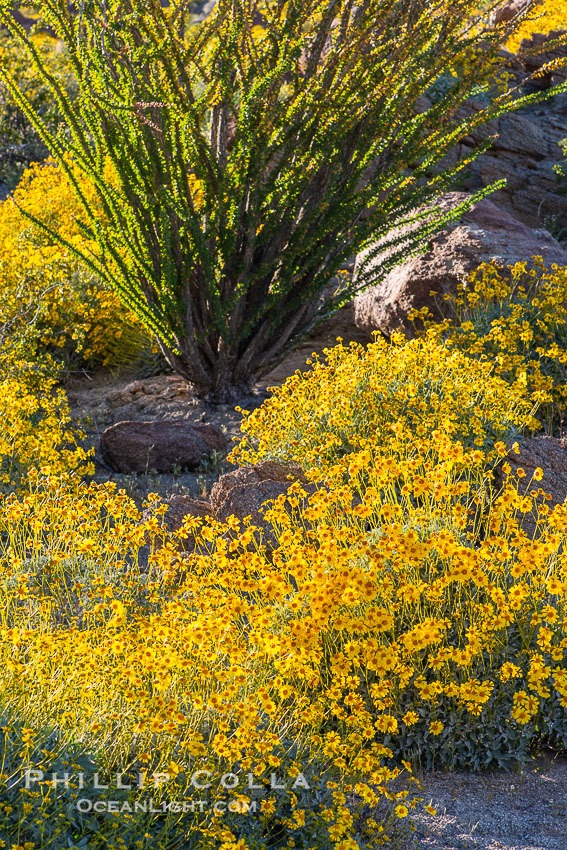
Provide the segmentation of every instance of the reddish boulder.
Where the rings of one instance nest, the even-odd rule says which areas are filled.
[[[508,0],[490,14],[490,25],[495,26],[498,24],[509,22],[524,10],[530,1],[531,0]]]
[[[407,318],[409,311],[427,306],[434,315],[439,315],[437,304],[444,294],[454,292],[458,284],[484,261],[505,265],[528,260],[531,256],[541,255],[545,264],[567,266],[567,253],[546,230],[532,230],[488,200],[483,199],[431,240],[428,250],[423,254],[409,259],[391,271],[379,282],[356,297],[354,304],[355,324],[366,332],[379,331],[388,337],[399,328],[412,335],[413,327]],[[365,266],[375,270],[378,280],[384,257],[379,255],[365,265],[365,258],[372,247],[358,255],[354,273],[354,278]],[[439,207],[444,210],[452,209],[468,197],[466,193],[452,191],[439,200]],[[432,291],[438,293],[437,297],[431,295]]]
[[[519,492],[524,493],[528,488],[532,491],[542,490],[550,499],[540,494],[534,499],[534,510],[521,516],[521,525],[526,534],[533,536],[536,531],[536,515],[538,506],[544,504],[551,508],[564,503],[567,496],[567,438],[556,438],[549,436],[538,436],[531,438],[526,438],[518,441],[519,454],[511,450],[506,459],[511,468],[510,480],[518,483]],[[496,472],[495,486],[500,489],[504,482],[504,476],[501,467]],[[533,478],[534,472],[538,467],[543,471],[543,477],[540,482]],[[517,475],[518,469],[523,470],[521,477]]]
[[[164,503],[167,504],[167,510],[163,516],[162,523],[168,532],[175,532],[179,530],[187,516],[202,518],[214,518],[213,511],[210,504],[204,501],[194,499],[186,495],[179,494],[168,497]]]
[[[550,506],[563,503],[567,495],[567,438],[556,438],[549,436],[535,436],[537,437],[523,439],[518,442],[519,454],[511,450],[506,459],[511,467],[513,478],[519,468],[524,470],[525,476],[520,480],[527,483],[531,481],[535,469],[539,467],[543,472],[543,478],[540,484],[532,480],[531,487],[541,487],[546,493],[551,495]]]
[[[177,467],[184,469],[194,470],[215,452],[226,452],[228,445],[227,439],[219,427],[209,424],[193,423],[185,421],[122,421],[106,429],[100,437],[100,450],[103,461],[114,470],[121,473],[155,471],[159,473],[170,472]]]
[[[164,504],[168,507],[165,514],[159,516],[159,527],[164,531],[152,535],[154,544],[160,548],[169,534],[178,532],[187,516],[195,517],[200,519],[215,518],[210,503],[194,499],[186,495],[179,494],[171,496],[163,502],[158,503],[158,507]],[[195,550],[196,540],[194,535],[190,532],[182,539],[181,548],[187,551]],[[154,512],[151,508],[147,508],[143,515],[143,520],[147,521],[153,516]],[[148,538],[147,542],[151,542]]]
[[[292,481],[299,481],[310,491],[314,490],[313,485],[308,485],[301,469],[297,467],[287,467],[273,461],[265,461],[253,467],[241,468],[220,477],[212,489],[210,499],[216,518],[221,522],[233,515],[242,520],[250,515],[253,525],[263,529],[265,533],[265,542],[273,544],[275,540],[271,526],[264,518],[261,508],[266,502],[286,493]]]

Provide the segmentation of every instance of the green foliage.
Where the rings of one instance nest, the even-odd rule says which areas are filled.
[[[455,118],[457,107],[474,91],[490,86],[485,77],[501,41],[518,23],[490,30],[476,14],[474,1],[374,0],[364,5],[313,0],[256,4],[243,0],[219,3],[211,17],[198,26],[179,26],[185,5],[177,0],[164,9],[158,1],[88,0],[75,15],[63,0],[42,0],[36,5],[43,19],[66,45],[79,92],[73,101],[49,70],[37,46],[13,20],[9,3],[3,0],[0,16],[55,96],[70,136],[66,141],[56,136],[21,91],[8,63],[2,63],[2,78],[74,185],[84,211],[83,229],[98,247],[85,258],[157,335],[170,365],[194,383],[200,394],[227,395],[232,387],[248,387],[255,373],[268,367],[295,338],[354,294],[352,288],[323,302],[319,295],[341,262],[375,238],[383,239],[384,274],[446,222],[447,216],[426,217],[422,209],[449,186],[468,161],[426,179],[457,139],[491,118],[529,102],[503,94],[489,102],[484,111],[465,121]],[[425,113],[415,115],[414,103],[444,74],[457,68],[459,80]],[[102,214],[83,196],[78,174],[93,182]],[[357,284],[360,289],[374,282],[371,272],[363,268]],[[392,235],[392,227],[414,222],[410,235]]]

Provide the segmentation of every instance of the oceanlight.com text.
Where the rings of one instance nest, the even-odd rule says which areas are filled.
[[[133,802],[114,800],[94,800],[83,798],[77,800],[75,804],[76,809],[82,813],[92,812],[117,814],[126,813],[161,814],[169,812],[174,813],[201,813],[212,812],[216,814],[227,812],[242,814],[255,814],[259,807],[257,801],[234,799],[227,801],[219,800],[212,802],[205,800],[179,800],[157,801],[153,798],[138,800]]]

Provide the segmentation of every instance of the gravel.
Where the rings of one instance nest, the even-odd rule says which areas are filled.
[[[414,819],[417,828],[414,847],[420,850],[567,850],[567,757],[539,758],[518,773],[493,772],[480,775],[459,773],[449,774],[435,773],[421,776],[422,796],[436,808],[438,814],[416,813]]]

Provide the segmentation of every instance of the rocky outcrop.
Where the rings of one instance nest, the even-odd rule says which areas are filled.
[[[354,300],[354,315],[357,326],[367,332],[378,331],[389,337],[395,330],[402,329],[411,335],[413,327],[407,319],[409,311],[427,306],[434,315],[439,315],[438,305],[443,295],[455,291],[457,284],[481,263],[490,262],[506,265],[526,260],[535,255],[541,255],[546,264],[567,265],[567,252],[544,230],[532,230],[485,198],[433,239],[427,252],[417,257],[411,258],[391,271],[381,282],[362,293]],[[443,211],[454,208],[468,197],[466,193],[454,192],[444,196],[438,204]],[[366,251],[357,258],[354,276],[363,264]],[[379,255],[372,262],[378,276],[382,259]]]
[[[100,451],[103,461],[116,472],[148,472],[153,470],[158,473],[171,472],[177,468],[193,470],[197,469],[202,462],[212,457],[215,452],[222,453],[228,449],[227,440],[221,429],[214,425],[179,421],[123,421],[106,429],[100,437]]]
[[[492,202],[509,212],[523,223],[537,229],[547,229],[567,240],[567,203],[566,180],[561,181],[556,171],[557,166],[566,162],[560,142],[567,137],[567,94],[553,94],[553,88],[567,80],[567,44],[558,47],[556,43],[563,31],[558,30],[547,35],[535,34],[529,39],[523,40],[517,55],[504,50],[500,51],[503,67],[519,97],[543,89],[549,89],[550,98],[542,102],[531,104],[513,113],[496,118],[473,130],[459,142],[433,171],[445,170],[470,157],[482,142],[492,140],[489,149],[466,166],[459,176],[459,187],[465,191],[476,191],[504,178],[507,182],[506,186],[491,195]],[[460,108],[457,114],[463,121],[486,109],[486,100],[479,97],[468,99]],[[416,104],[416,112],[425,113],[433,105],[428,97],[422,96]],[[545,74],[541,69],[552,60],[555,66]],[[512,3],[506,8],[516,7],[520,4]],[[556,44],[546,50],[546,44]]]
[[[476,146],[490,135],[496,136],[489,150],[478,157],[468,168],[468,173],[462,181],[462,188],[472,191],[487,187],[504,178],[507,185],[491,195],[492,202],[509,212],[528,226],[548,229],[567,237],[567,199],[555,168],[565,161],[560,143],[567,135],[567,113],[564,94],[561,98],[562,107],[556,111],[554,103],[532,107],[528,110],[502,117],[469,135],[456,147],[448,161],[456,162],[470,156]],[[479,112],[483,105],[474,100],[467,103],[466,110]]]
[[[555,170],[556,165],[566,162],[560,144],[567,136],[567,94],[560,94],[538,104],[532,104],[517,112],[495,119],[461,140],[447,159],[446,164],[455,163],[470,156],[476,146],[490,137],[494,137],[491,147],[468,167],[461,184],[463,189],[471,192],[506,177],[507,185],[492,195],[491,200],[531,227],[549,229],[567,239],[567,194]],[[553,88],[567,80],[567,45],[545,49],[547,43],[555,42],[564,32],[559,30],[546,35],[536,34],[522,42],[517,55],[502,51],[506,71],[510,74],[514,83],[520,86],[518,94],[528,94],[537,90]],[[462,117],[478,112],[487,105],[481,100],[470,99],[461,109]],[[553,60],[556,67],[545,73],[541,72],[542,67]]]
[[[378,330],[388,336],[398,327],[411,332],[406,316],[411,309],[428,306],[436,316],[436,305],[429,293],[435,291],[442,294],[452,291],[457,283],[482,262],[515,263],[540,254],[547,264],[567,265],[567,253],[549,231],[567,244],[567,178],[560,178],[556,167],[566,162],[560,142],[567,138],[567,93],[490,121],[464,137],[440,165],[444,170],[469,156],[482,143],[491,138],[491,147],[468,166],[461,180],[462,189],[470,194],[505,178],[506,188],[500,189],[432,240],[428,251],[420,257],[409,259],[391,272],[380,282],[356,298],[354,306],[355,322],[360,329],[369,332]],[[517,55],[501,51],[505,66],[518,88],[518,94],[525,94],[538,88],[552,88],[567,79],[567,45],[556,46],[562,31],[555,31],[546,36],[536,34],[523,42]],[[522,0],[511,0],[496,12],[499,21],[508,21],[521,10]],[[486,109],[486,101],[470,98],[459,110],[464,119]],[[432,107],[428,98],[422,97],[417,107],[420,113]],[[373,263],[377,280],[385,257],[379,255]],[[550,62],[556,63],[549,72],[530,77]],[[451,192],[441,203],[446,204],[463,196]],[[355,271],[356,277],[367,251],[357,257]]]

